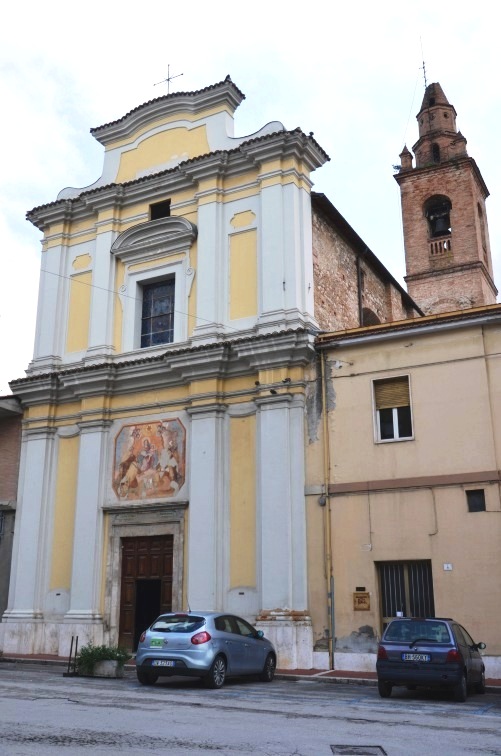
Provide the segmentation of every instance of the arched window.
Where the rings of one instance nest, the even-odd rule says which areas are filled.
[[[433,238],[451,234],[451,228],[450,213],[452,205],[449,199],[442,195],[435,195],[427,200],[424,207],[424,213],[428,222],[430,238]]]
[[[432,159],[434,163],[440,163],[440,148],[438,144],[433,142],[432,147]]]
[[[362,310],[362,325],[364,326],[377,325],[381,323],[380,319],[372,309],[365,307]]]

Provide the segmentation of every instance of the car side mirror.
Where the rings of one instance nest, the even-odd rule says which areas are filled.
[[[258,630],[257,632],[256,630],[256,638],[260,639],[264,637],[264,632],[262,630]]]
[[[475,644],[477,649],[482,650],[483,650],[486,648],[486,644],[484,642],[480,642]]]

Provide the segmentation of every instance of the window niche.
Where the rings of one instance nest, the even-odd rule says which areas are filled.
[[[123,284],[119,289],[118,294],[122,308],[122,339],[120,351],[127,352],[186,340],[188,336],[187,314],[188,310],[188,299],[195,274],[190,262],[190,250],[197,236],[197,227],[186,219],[179,217],[167,217],[135,226],[122,233],[112,245],[111,252],[124,266]]]
[[[156,220],[168,217],[170,217],[171,200],[170,199],[150,204],[149,209],[150,220]]]
[[[424,207],[424,214],[427,220],[429,233],[430,238],[435,238],[450,235],[452,231],[450,216],[452,205],[450,201],[447,197],[440,195],[436,195],[427,200]]]
[[[486,511],[485,493],[484,489],[474,489],[465,491],[468,509],[469,512],[479,512]]]
[[[141,332],[140,346],[143,348],[172,342],[174,338],[175,287],[175,277],[147,284],[141,287],[143,296],[142,301]]]

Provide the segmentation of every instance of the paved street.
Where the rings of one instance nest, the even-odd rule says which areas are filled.
[[[448,754],[501,754],[501,694],[471,695],[466,704],[455,703],[445,694],[399,691],[389,699],[380,699],[374,686],[303,681],[295,682],[278,680],[270,685],[252,681],[229,681],[221,691],[205,690],[197,680],[170,680],[150,688],[139,686],[132,671],[122,680],[63,677],[63,669],[38,665],[0,663],[0,754],[8,756],[32,754],[85,754],[91,756],[103,754],[199,754],[205,751],[226,755],[263,754],[267,756],[319,756],[335,754]]]

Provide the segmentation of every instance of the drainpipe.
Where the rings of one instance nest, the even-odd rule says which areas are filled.
[[[359,325],[360,327],[363,326],[363,310],[362,287],[362,272],[360,262],[360,257],[358,254],[356,260],[357,282],[358,305]]]
[[[321,350],[321,373],[323,416],[323,436],[324,440],[323,447],[323,491],[324,519],[324,558],[328,600],[329,646],[329,668],[334,670],[334,650],[335,628],[334,599],[334,581],[332,559],[331,510],[329,492],[330,470],[330,444],[328,424],[328,417],[326,371],[326,361],[325,352]]]

